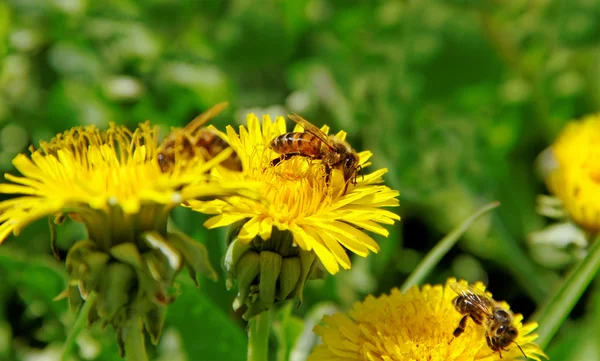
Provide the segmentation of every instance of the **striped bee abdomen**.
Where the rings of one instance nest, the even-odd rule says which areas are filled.
[[[274,151],[280,154],[299,154],[316,158],[320,157],[322,142],[315,136],[310,133],[304,132],[291,132],[279,136],[273,139],[270,146]]]

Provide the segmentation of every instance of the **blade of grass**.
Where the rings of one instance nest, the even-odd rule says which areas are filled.
[[[434,267],[438,264],[441,259],[456,243],[460,238],[478,218],[487,212],[499,206],[501,202],[495,201],[482,207],[449,233],[435,246],[431,250],[409,276],[400,289],[404,293],[413,286],[419,284],[427,277]]]
[[[560,288],[556,289],[554,295],[541,307],[532,315],[531,319],[536,320],[540,326],[538,331],[539,337],[537,341],[538,345],[543,349],[547,346],[581,296],[597,273],[600,267],[600,239],[596,239],[593,244],[588,254],[570,273],[564,280]]]

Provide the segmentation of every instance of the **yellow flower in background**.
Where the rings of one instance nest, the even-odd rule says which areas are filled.
[[[572,220],[586,230],[593,233],[600,231],[600,114],[587,116],[580,121],[568,123],[550,148],[553,161],[553,165],[546,177],[546,182],[550,191],[562,201],[564,208]]]
[[[381,169],[357,178],[357,185],[350,184],[346,194],[342,194],[345,187],[342,173],[334,169],[329,187],[325,180],[325,167],[317,161],[301,157],[293,157],[274,166],[269,163],[279,155],[268,147],[274,138],[287,132],[284,117],[277,117],[273,122],[269,116],[263,117],[262,126],[255,114],[248,114],[247,127],[241,126],[238,133],[230,126],[223,135],[242,161],[244,173],[234,173],[221,169],[215,169],[215,178],[237,182],[254,181],[262,184],[260,191],[262,201],[238,198],[206,202],[189,201],[191,208],[204,213],[216,215],[204,224],[209,228],[228,226],[240,221],[245,221],[237,236],[239,242],[250,243],[257,237],[267,241],[271,236],[274,228],[283,231],[289,231],[293,236],[293,244],[303,250],[314,252],[328,271],[333,274],[339,271],[339,266],[349,270],[351,264],[345,248],[363,257],[379,250],[379,246],[364,230],[388,237],[388,232],[381,224],[391,225],[400,217],[385,208],[399,205],[397,198],[399,193],[382,184],[382,177],[388,169]],[[370,151],[359,152],[359,163],[363,168],[369,165]],[[340,139],[345,139],[345,131],[335,135]],[[294,131],[303,131],[298,125]],[[323,131],[327,133],[329,128],[323,127]]]
[[[0,193],[17,196],[0,203],[0,243],[11,233],[17,234],[31,222],[46,216],[55,216],[57,224],[65,213],[73,219],[83,223],[87,232],[87,239],[76,242],[69,250],[66,257],[66,268],[70,278],[67,288],[58,298],[68,298],[72,310],[79,310],[84,303],[88,306],[88,324],[101,320],[114,326],[122,357],[126,349],[145,352],[131,335],[142,332],[142,323],[154,343],[158,343],[163,327],[165,307],[174,300],[171,290],[175,276],[186,267],[195,283],[197,273],[216,280],[217,275],[210,263],[205,247],[183,233],[167,230],[167,223],[171,210],[182,202],[192,199],[210,200],[220,196],[240,195],[255,196],[248,184],[215,181],[210,176],[210,170],[231,154],[230,148],[208,161],[197,157],[173,155],[173,166],[167,172],[161,171],[157,157],[159,153],[156,128],[144,123],[132,132],[124,127],[111,124],[109,130],[101,131],[93,126],[77,127],[58,135],[49,142],[41,142],[40,149],[31,149],[31,155],[18,154],[12,162],[22,176],[6,175],[7,183],[0,184]]]
[[[449,286],[457,280],[448,278],[446,285],[426,285],[421,288],[414,286],[404,294],[395,288],[390,295],[383,295],[378,298],[369,295],[363,302],[357,302],[348,314],[340,313],[324,317],[321,325],[315,326],[314,332],[322,338],[322,343],[316,346],[307,361],[364,361],[451,361],[500,360],[500,355],[487,346],[484,328],[476,324],[469,319],[465,332],[453,340],[453,332],[462,317],[454,308],[452,301],[457,295]],[[540,361],[542,357],[548,358],[533,341],[538,337],[533,331],[538,327],[536,323],[522,324],[522,315],[516,314],[513,325],[518,329],[518,337],[516,341],[528,358]],[[502,353],[502,360],[509,361],[523,357],[517,346],[513,345]],[[480,283],[475,283],[475,287],[483,291],[485,287]],[[502,306],[508,309],[508,304],[501,302]],[[460,284],[467,285],[464,280]]]

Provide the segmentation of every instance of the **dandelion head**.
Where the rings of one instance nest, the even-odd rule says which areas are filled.
[[[326,157],[287,156],[283,158],[272,147],[273,140],[288,132],[284,117],[277,117],[274,121],[268,116],[264,116],[261,123],[253,113],[247,116],[247,126],[240,126],[239,132],[228,126],[224,135],[241,160],[243,172],[231,172],[225,169],[216,169],[213,173],[216,178],[238,181],[252,181],[260,184],[260,200],[243,199],[236,197],[212,201],[190,201],[189,206],[196,211],[215,215],[204,224],[210,228],[234,225],[230,247],[224,265],[229,269],[230,287],[234,279],[239,281],[242,274],[246,274],[249,289],[238,294],[235,306],[239,306],[247,300],[264,299],[262,310],[274,301],[297,296],[307,277],[314,276],[322,267],[331,274],[337,273],[340,268],[348,269],[352,266],[347,251],[365,257],[371,252],[377,252],[380,246],[367,232],[388,236],[389,232],[383,225],[391,225],[400,218],[385,208],[398,206],[398,192],[384,185],[382,178],[387,170],[381,169],[355,177],[356,171],[370,165],[371,151],[360,152],[349,158],[354,163],[328,169]],[[274,290],[275,299],[259,297],[266,278],[262,270],[263,262],[259,261],[263,251],[279,254],[282,267],[275,266],[273,270],[291,270],[289,293],[278,295]],[[344,144],[346,133],[342,131],[334,135],[336,144]],[[301,132],[305,129],[298,124],[293,131]],[[238,260],[245,260],[246,267],[238,266]],[[329,129],[325,126],[321,130],[326,135]],[[259,279],[261,286],[256,286]]]
[[[180,270],[187,268],[195,283],[197,273],[216,280],[216,273],[210,264],[205,247],[182,233],[167,230],[167,222],[171,210],[182,202],[192,199],[211,200],[221,196],[249,194],[250,190],[244,185],[213,180],[209,173],[225,156],[218,155],[208,162],[202,157],[175,158],[169,171],[162,170],[158,160],[159,148],[156,128],[146,122],[132,131],[122,126],[111,124],[108,130],[102,131],[93,126],[77,127],[57,135],[50,142],[41,142],[39,149],[32,148],[29,155],[19,154],[14,158],[13,163],[20,176],[6,174],[7,183],[0,184],[0,193],[12,195],[10,199],[0,202],[0,243],[12,233],[16,235],[30,223],[44,217],[53,217],[58,224],[67,217],[84,225],[88,238],[77,242],[69,250],[65,261],[70,280],[67,289],[57,298],[67,298],[74,312],[90,299],[88,323],[99,321],[113,325],[118,333],[119,346],[123,346],[122,335],[138,331],[125,329],[133,316],[143,318],[146,329],[154,342],[158,342],[162,327],[165,306],[174,300],[171,290],[173,280]]]
[[[426,285],[420,288],[415,286],[403,294],[396,288],[388,295],[377,297],[369,296],[362,302],[357,302],[348,314],[338,313],[328,316],[324,316],[320,325],[315,326],[314,332],[321,337],[322,343],[317,345],[307,360],[312,361],[361,360],[378,361],[453,361],[500,360],[500,354],[491,350],[486,341],[485,328],[472,322],[468,322],[463,334],[455,338],[453,334],[463,316],[453,307],[453,299],[458,295],[451,287],[456,279],[448,279],[445,285]],[[502,360],[513,360],[523,356],[517,343],[528,358],[540,361],[543,356],[547,358],[540,348],[533,342],[538,336],[533,332],[537,327],[536,323],[522,324],[522,315],[516,314],[512,322],[518,333],[515,342],[502,351]],[[480,282],[473,285],[483,292],[485,288]],[[506,303],[500,302],[505,309],[510,309]],[[458,283],[466,286],[465,280]]]
[[[588,232],[593,233],[600,231],[600,114],[588,116],[579,121],[570,122],[564,128],[550,148],[554,163],[546,178],[546,182],[550,191],[560,200],[569,218]]]

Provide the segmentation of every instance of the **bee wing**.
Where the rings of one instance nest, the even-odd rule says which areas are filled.
[[[228,106],[228,102],[223,102],[215,105],[207,110],[196,117],[189,123],[184,127],[185,133],[190,134],[194,133],[208,121],[216,116],[221,112]]]
[[[492,319],[493,313],[491,307],[496,303],[492,298],[488,296],[482,291],[476,288],[471,285],[464,285],[457,283],[451,283],[450,286],[455,292],[466,299],[483,313]]]
[[[310,133],[317,137],[320,140],[331,149],[335,151],[336,149],[329,139],[327,135],[317,127],[305,119],[296,114],[291,114],[287,116],[293,121],[303,127],[305,131]]]

